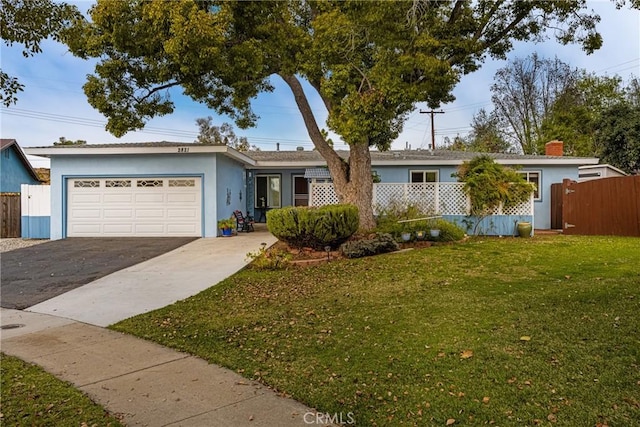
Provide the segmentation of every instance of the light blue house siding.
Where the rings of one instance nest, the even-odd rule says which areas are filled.
[[[534,201],[534,229],[549,229],[551,225],[550,215],[551,209],[551,184],[560,183],[565,179],[578,180],[578,168],[574,165],[527,165],[518,169],[522,172],[540,172],[540,198]],[[426,170],[438,172],[440,182],[457,182],[456,178],[451,176],[458,170],[455,166],[426,166],[373,166],[372,169],[377,172],[383,183],[405,183],[410,181],[410,170]],[[499,230],[496,234],[509,234],[512,230],[514,221],[523,219],[517,217],[505,216],[504,221],[498,221],[494,217],[494,229]],[[461,218],[449,218],[460,222]]]
[[[228,210],[217,207],[221,200],[216,196],[217,166],[224,167],[228,174],[233,168],[225,159],[217,161],[215,153],[183,154],[117,155],[52,156],[51,161],[51,207],[51,239],[58,239],[66,237],[66,180],[71,178],[94,177],[139,177],[190,176],[202,178],[202,201],[203,205],[202,220],[202,232],[204,237],[215,237],[217,233],[217,225],[218,213]],[[242,179],[237,183],[232,183],[233,179],[229,177],[232,192],[242,184]],[[237,166],[241,174],[242,166]]]
[[[246,175],[247,189],[247,196],[246,209],[254,218],[259,219],[259,212],[255,209],[256,205],[255,200],[255,177],[261,175],[276,175],[280,177],[281,187],[281,206],[289,206],[293,205],[293,184],[294,176],[304,176],[305,172],[304,168],[300,169],[279,169],[275,170],[271,169],[254,169],[248,170]]]
[[[34,178],[23,162],[20,154],[16,151],[17,147],[14,145],[2,150],[0,157],[0,193],[20,193],[21,189],[20,188],[21,184],[25,184],[36,185],[41,182]]]
[[[217,155],[216,162],[216,174],[217,190],[216,194],[217,218],[228,218],[232,216],[234,210],[239,210],[245,213],[246,202],[247,196],[246,181],[244,170],[244,166],[240,163],[225,156],[221,155]]]

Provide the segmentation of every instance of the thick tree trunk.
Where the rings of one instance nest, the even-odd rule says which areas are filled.
[[[348,181],[342,185],[336,185],[335,188],[339,198],[342,203],[348,203],[357,206],[359,210],[360,229],[367,230],[371,230],[376,226],[374,218],[372,205],[373,191],[373,182],[371,168],[371,155],[367,143],[350,145],[349,172]]]
[[[325,140],[319,128],[299,80],[294,75],[280,75],[292,90],[296,103],[305,123],[309,135],[315,147],[325,160],[333,180],[334,187],[341,203],[350,203],[359,208],[360,229],[369,230],[375,227],[372,205],[373,182],[371,171],[371,157],[368,144],[366,142],[350,145],[350,158],[345,162]]]

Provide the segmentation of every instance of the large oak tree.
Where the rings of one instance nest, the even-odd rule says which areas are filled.
[[[328,164],[339,199],[359,207],[362,228],[373,228],[371,163],[370,146],[384,151],[399,134],[409,113],[422,101],[432,108],[453,100],[452,90],[462,75],[476,71],[487,56],[504,58],[515,40],[539,41],[545,38],[549,27],[561,43],[580,42],[588,53],[601,46],[601,38],[594,28],[599,18],[587,11],[584,0],[503,1],[321,1],[236,2],[232,1],[134,1],[98,0],[87,20],[79,20],[65,37],[73,54],[83,58],[99,58],[100,62],[84,87],[90,103],[108,118],[107,130],[118,136],[141,127],[153,116],[172,113],[174,106],[166,89],[180,85],[185,94],[220,113],[230,115],[240,127],[255,125],[257,118],[251,110],[251,100],[260,92],[273,90],[271,79],[279,76],[291,90],[313,144]],[[344,160],[334,151],[313,112],[302,84],[303,79],[320,96],[328,112],[327,127],[339,135],[350,147],[349,159]]]

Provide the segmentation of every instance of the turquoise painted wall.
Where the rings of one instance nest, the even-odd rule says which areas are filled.
[[[217,193],[216,197],[217,211],[217,218],[228,218],[232,216],[234,210],[239,210],[246,213],[246,196],[247,192],[245,182],[245,177],[244,168],[242,164],[220,154],[216,160],[216,171]],[[216,228],[218,224],[213,224]]]
[[[267,170],[251,170],[246,172],[247,180],[247,196],[246,210],[258,220],[259,218],[259,214],[255,208],[255,179],[256,175],[279,175],[281,178],[281,204],[283,207],[293,205],[293,175],[304,175],[305,169],[268,170]]]
[[[30,174],[22,161],[15,145],[13,145],[0,152],[0,193],[21,193],[20,185],[25,184],[36,185],[41,183]]]
[[[156,154],[144,156],[140,155],[124,155],[100,156],[84,155],[80,157],[62,156],[51,157],[51,239],[58,239],[66,237],[64,233],[65,209],[66,179],[87,176],[99,177],[112,176],[202,176],[203,193],[202,197],[203,205],[203,224],[202,228],[204,237],[215,237],[217,233],[217,228],[216,165],[216,153],[199,153],[197,154]]]
[[[31,239],[46,239],[50,238],[51,224],[51,216],[21,216],[21,237]]]
[[[557,183],[561,183],[563,179],[567,179],[578,180],[578,169],[576,165],[537,166],[533,165],[527,165],[526,167],[522,167],[518,170],[540,172],[541,179],[540,200],[534,201],[534,227],[538,229],[549,229],[551,226],[550,214],[551,210],[551,184]],[[400,167],[392,166],[375,166],[371,168],[378,172],[382,183],[404,183],[409,182],[409,170],[435,170],[439,171],[439,178],[441,182],[456,182],[457,180],[451,176],[456,171],[456,167],[452,166],[443,166],[439,167],[425,166],[404,166]]]
[[[516,234],[516,227],[518,222],[532,222],[534,217],[527,215],[495,215],[482,219],[476,231],[478,235],[503,236],[512,236]],[[460,215],[444,215],[443,219],[456,224],[466,231],[467,235],[473,235],[474,229],[477,222],[477,218]]]

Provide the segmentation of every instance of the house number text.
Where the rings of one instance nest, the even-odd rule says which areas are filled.
[[[178,147],[178,153],[188,153],[189,151],[189,147]]]

